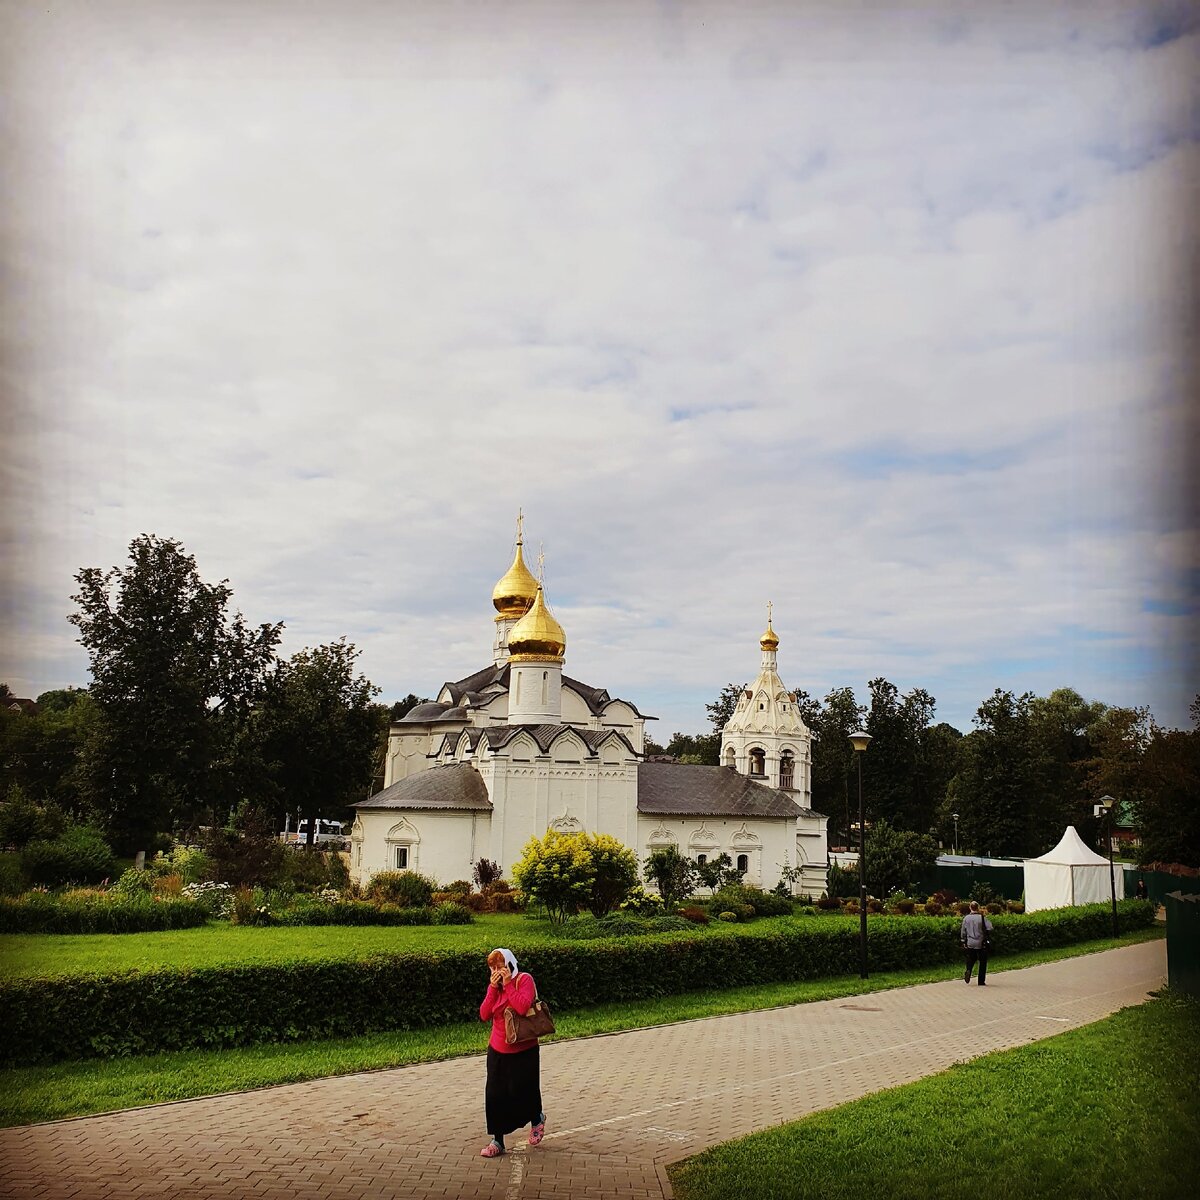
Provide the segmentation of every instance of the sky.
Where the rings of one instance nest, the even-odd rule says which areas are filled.
[[[87,658],[67,620],[78,569],[121,565],[139,533],[178,539],[251,622],[285,621],[284,654],[346,636],[384,699],[424,695],[491,662],[493,586],[511,560],[515,514],[523,508],[530,564],[544,547],[547,600],[568,634],[566,672],[655,714],[654,737],[706,730],[705,702],[755,674],[770,599],[784,682],[818,696],[880,676],[936,696],[938,717],[964,730],[995,687],[1045,694],[1064,685],[1108,704],[1149,705],[1161,723],[1183,726],[1200,683],[1200,500],[1195,348],[1200,152],[1200,6],[1193,4],[533,4],[105,2],[2,6],[0,281],[4,464],[1,676],[19,696],[88,681]]]

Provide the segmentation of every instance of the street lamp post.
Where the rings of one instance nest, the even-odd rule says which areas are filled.
[[[959,814],[955,812],[951,814],[954,824],[954,852],[957,857],[958,854],[958,828]]]
[[[860,977],[864,979],[868,978],[867,947],[867,893],[865,879],[865,819],[862,784],[862,755],[872,738],[869,733],[861,730],[850,735],[849,739],[853,747],[858,766],[858,801],[860,834],[859,845],[859,875],[860,891],[859,904],[860,930],[859,934],[860,966]]]
[[[1114,939],[1118,936],[1118,923],[1115,890],[1115,870],[1113,854],[1112,827],[1116,815],[1115,798],[1110,795],[1102,796],[1095,808],[1097,817],[1103,812],[1106,818],[1106,823],[1110,872],[1110,888],[1112,919],[1112,935]]]

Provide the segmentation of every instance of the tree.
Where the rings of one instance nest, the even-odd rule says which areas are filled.
[[[391,722],[399,721],[418,705],[430,702],[427,698],[420,697],[410,692],[404,699],[393,702],[389,708],[389,718]]]
[[[681,855],[677,847],[672,845],[654,850],[644,861],[645,876],[656,884],[665,908],[669,910],[692,892],[695,881],[695,865],[691,860]]]
[[[714,702],[706,704],[706,710],[715,734],[719,736],[732,717],[741,696],[745,689],[745,684],[730,683],[724,686]]]
[[[843,687],[829,692],[819,707],[806,694],[801,712],[812,733],[812,808],[831,815],[831,824],[838,819],[842,826],[843,845],[849,845],[851,822],[850,785],[854,751],[849,741],[849,734],[862,726],[866,710],[857,701],[851,688]]]
[[[1195,727],[1189,731],[1163,729],[1154,723],[1142,760],[1143,787],[1133,803],[1141,838],[1139,861],[1175,863],[1200,868],[1200,699],[1199,695],[1190,708]]]
[[[550,921],[560,925],[591,900],[594,875],[592,856],[585,835],[548,830],[543,838],[532,838],[526,843],[521,859],[513,866],[513,879],[530,900],[544,908]]]
[[[720,746],[720,736],[715,734],[709,735],[687,735],[676,731],[664,752],[673,755],[681,761],[687,761],[699,765],[718,765]]]
[[[702,886],[709,888],[711,896],[722,888],[740,883],[744,874],[735,867],[731,857],[728,853],[723,852],[714,858],[709,858],[703,863],[693,860],[693,868],[696,881]]]
[[[85,751],[87,787],[119,853],[146,848],[155,834],[179,822],[194,821],[230,804],[236,772],[230,750],[271,668],[283,624],[248,625],[240,613],[228,612],[232,593],[226,580],[212,586],[201,579],[194,559],[174,540],[143,534],[130,544],[128,566],[109,569],[85,568],[76,573],[78,610],[68,617],[89,655],[92,683],[89,689],[100,716]]]
[[[1091,806],[1099,793],[1092,795],[1088,783],[1088,766],[1093,753],[1092,731],[1104,720],[1107,709],[1103,703],[1086,701],[1072,688],[1058,688],[1045,697],[1035,697],[1030,704],[1030,721],[1040,760],[1040,792],[1030,812],[1030,832],[1033,846],[1047,848],[1056,844],[1067,824],[1075,825],[1085,837],[1091,837],[1095,823]]]
[[[604,834],[583,834],[591,856],[592,866],[592,884],[587,906],[594,916],[601,917],[618,907],[628,896],[638,881],[638,864],[635,854],[615,838]]]
[[[1038,844],[1032,814],[1043,789],[1043,756],[1036,737],[1031,712],[1034,697],[1030,692],[1020,696],[999,689],[977,709],[976,728],[962,740],[963,766],[957,778],[954,795],[960,814],[961,840],[978,853],[1032,855],[1047,848]]]
[[[874,823],[867,834],[865,868],[867,887],[872,894],[883,897],[898,889],[907,892],[917,887],[934,868],[938,852],[936,843],[931,836],[908,830],[895,829],[886,820],[880,819]]]
[[[386,709],[370,701],[379,690],[363,675],[355,675],[355,662],[360,652],[343,638],[336,642],[305,650],[278,664],[250,721],[249,739],[264,768],[276,807],[308,818],[308,846],[314,846],[318,819],[363,798],[374,773],[375,750],[388,716]]]

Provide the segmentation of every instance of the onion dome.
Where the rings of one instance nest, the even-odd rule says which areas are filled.
[[[542,585],[538,584],[532,606],[510,631],[508,641],[511,661],[562,661],[565,654],[566,644],[565,632],[545,604]]]
[[[769,616],[768,625],[760,640],[760,646],[763,651],[773,651],[777,649],[779,644],[779,639],[772,627],[771,619]]]
[[[498,613],[496,620],[513,619],[521,617],[529,611],[538,589],[538,584],[524,562],[522,550],[522,539],[518,536],[513,563],[505,574],[494,587],[492,601]]]

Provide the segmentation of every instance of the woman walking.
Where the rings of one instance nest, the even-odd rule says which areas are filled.
[[[537,988],[531,975],[519,971],[515,957],[509,949],[497,948],[488,955],[489,985],[480,1009],[480,1021],[492,1020],[492,1028],[487,1054],[487,1078],[485,1094],[486,1124],[491,1140],[480,1152],[484,1158],[493,1158],[505,1153],[504,1136],[527,1124],[533,1126],[527,1144],[536,1147],[544,1137],[546,1120],[541,1101],[539,1044],[537,1038],[509,1043],[506,1037],[505,1011],[511,1007],[518,1014],[526,1014],[534,1003]]]

